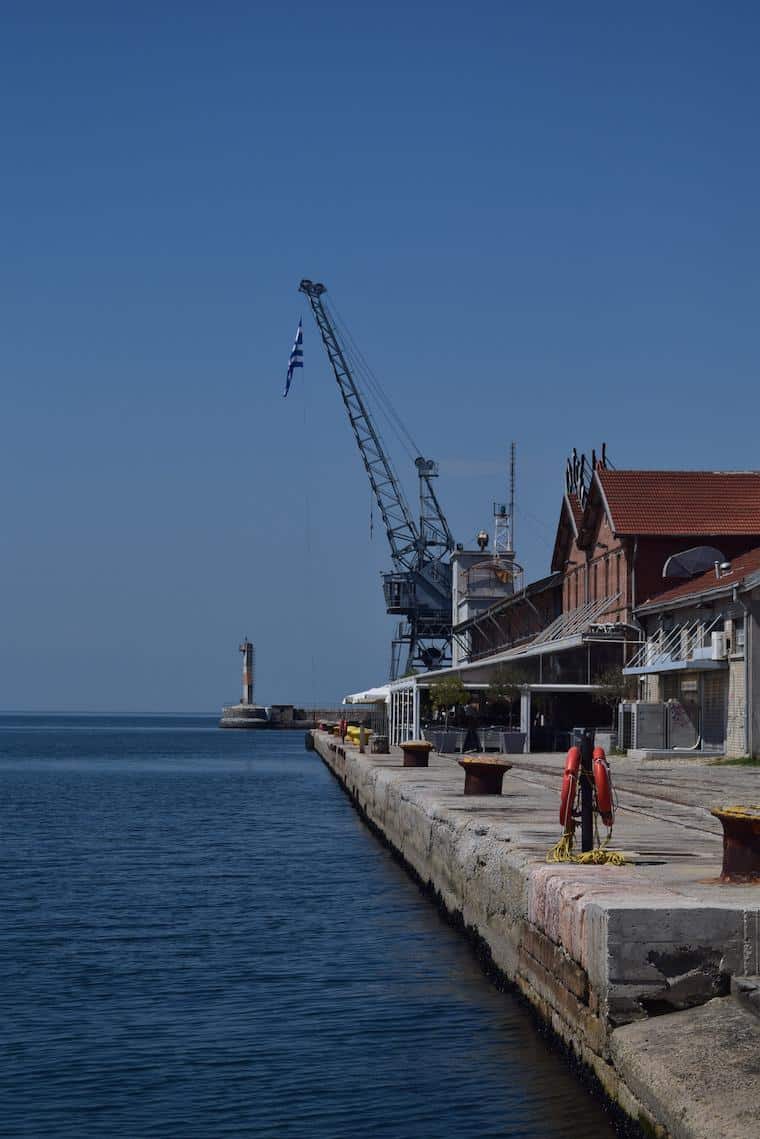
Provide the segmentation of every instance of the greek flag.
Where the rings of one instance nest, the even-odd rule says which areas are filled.
[[[293,346],[290,355],[286,378],[286,382],[283,397],[287,397],[291,384],[295,368],[303,368],[303,340],[302,321],[299,320],[298,326]]]

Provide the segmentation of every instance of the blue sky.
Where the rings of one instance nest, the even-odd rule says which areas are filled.
[[[302,275],[322,280],[422,450],[441,461],[440,496],[457,539],[469,543],[505,490],[508,441],[518,445],[517,553],[532,578],[547,571],[568,451],[606,443],[616,466],[757,468],[758,285],[759,13],[753,4],[425,4],[71,3],[4,4],[0,56],[3,158],[0,176],[3,547],[3,634],[0,643],[0,705],[6,709],[211,710],[238,696],[238,640],[246,633],[257,643],[261,700],[323,701],[385,678],[392,621],[383,611],[378,575],[389,563],[379,527],[369,541],[369,489],[310,314],[296,290]],[[285,402],[280,392],[298,316],[304,315],[306,366]],[[415,492],[412,464],[388,439],[410,499]]]

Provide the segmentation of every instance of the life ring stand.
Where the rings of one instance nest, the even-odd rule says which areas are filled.
[[[546,861],[552,863],[574,863],[579,864],[624,866],[627,860],[622,852],[610,850],[607,845],[611,837],[611,830],[614,819],[614,800],[610,770],[604,749],[597,747],[592,754],[592,773],[590,778],[594,789],[594,809],[608,828],[608,837],[594,849],[577,854],[573,851],[574,836],[578,814],[575,807],[582,773],[581,752],[579,747],[573,745],[567,753],[561,792],[560,821],[563,827],[563,834],[556,844],[547,852]]]

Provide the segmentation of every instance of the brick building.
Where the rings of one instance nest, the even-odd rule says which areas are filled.
[[[547,577],[531,583],[511,597],[496,602],[476,617],[457,626],[457,633],[460,638],[466,635],[465,659],[471,661],[488,656],[499,649],[511,648],[531,641],[561,615],[563,607],[562,589],[563,577],[562,573],[554,573]]]
[[[532,583],[453,627],[459,650],[454,672],[471,688],[486,687],[497,669],[514,667],[523,687],[522,724],[528,735],[537,727],[531,704],[540,696],[541,724],[533,743],[546,748],[565,746],[569,729],[579,724],[601,724],[608,713],[591,699],[603,674],[625,665],[628,676],[641,676],[641,704],[670,705],[673,720],[688,714],[693,731],[665,733],[663,747],[669,739],[692,739],[692,745],[744,752],[760,745],[760,723],[754,733],[744,692],[752,694],[755,678],[743,645],[724,666],[683,668],[685,693],[694,694],[680,713],[674,704],[677,668],[669,668],[670,679],[660,681],[651,661],[643,666],[645,643],[676,622],[670,611],[678,606],[672,591],[681,589],[698,606],[706,604],[701,589],[716,603],[714,584],[700,580],[704,566],[687,581],[663,577],[667,565],[673,570],[681,553],[698,547],[714,549],[720,561],[735,566],[720,588],[721,608],[708,632],[727,632],[730,643],[736,617],[724,602],[725,591],[740,592],[748,645],[755,602],[752,558],[760,545],[760,472],[658,471],[615,470],[609,466],[604,452],[590,463],[574,452],[568,463],[549,576]],[[440,672],[406,681],[416,687],[428,685]],[[725,674],[723,679],[694,679],[692,672]],[[760,630],[754,639],[760,661]]]
[[[569,491],[564,496],[552,560],[552,571],[563,573],[563,612],[578,607],[584,603],[608,597],[605,619],[635,624],[635,607],[663,590],[662,569],[668,557],[693,545],[717,543],[725,556],[731,558],[753,547],[760,536],[760,472],[654,471],[614,470],[598,464],[587,487]]]

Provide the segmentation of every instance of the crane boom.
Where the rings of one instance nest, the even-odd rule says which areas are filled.
[[[418,457],[415,461],[420,481],[420,532],[424,547],[434,558],[442,558],[455,549],[455,543],[447,522],[437,498],[431,479],[438,474],[437,464],[432,460]]]
[[[396,679],[402,667],[401,652],[407,647],[406,671],[439,667],[450,661],[452,617],[451,590],[451,568],[447,559],[455,544],[431,481],[438,474],[436,462],[419,456],[415,460],[419,481],[420,513],[419,526],[415,523],[361,392],[358,387],[332,319],[323,298],[327,288],[322,284],[304,278],[298,288],[308,299],[330,361],[369,480],[386,528],[394,570],[383,574],[383,587],[388,613],[404,616],[392,645],[390,679]]]
[[[361,394],[358,389],[322,299],[326,289],[324,285],[303,279],[298,288],[308,298],[339,388],[369,480],[384,522],[394,564],[400,569],[414,569],[419,559],[419,534],[394,472],[387,457]]]

